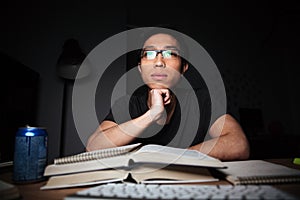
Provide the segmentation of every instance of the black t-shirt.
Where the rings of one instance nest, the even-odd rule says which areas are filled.
[[[184,148],[203,142],[206,136],[209,137],[207,133],[210,126],[222,113],[218,114],[211,120],[211,100],[208,91],[204,89],[198,89],[190,90],[177,88],[172,92],[176,95],[177,103],[173,115],[168,124],[163,126],[155,123],[148,128],[138,137],[131,143],[136,143],[140,142],[146,144],[150,143]],[[118,124],[125,122],[140,116],[150,109],[147,107],[148,90],[148,86],[143,86],[130,96],[125,96],[117,100],[104,120],[114,121]]]

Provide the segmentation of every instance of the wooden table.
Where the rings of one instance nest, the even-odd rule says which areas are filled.
[[[66,196],[70,194],[74,193],[80,190],[88,188],[89,187],[81,187],[65,189],[45,190],[40,190],[40,187],[44,185],[47,181],[40,181],[42,182],[23,184],[15,184],[19,190],[20,193],[22,197],[22,200],[61,200]],[[283,190],[293,194],[300,197],[300,184],[282,184],[278,185],[274,186],[277,187]],[[295,168],[300,170],[300,165],[296,165],[292,163],[292,159],[268,159],[265,161],[269,161],[275,163],[282,164],[289,167]],[[1,171],[1,177],[0,179],[10,183],[12,183],[12,170],[7,170],[5,171]],[[226,180],[221,180],[219,181],[207,183],[200,183],[203,184],[214,184],[212,185],[221,184],[229,184]]]

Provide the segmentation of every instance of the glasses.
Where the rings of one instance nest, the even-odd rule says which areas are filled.
[[[143,50],[141,54],[141,58],[144,59],[149,60],[153,60],[157,57],[160,52],[161,54],[163,58],[163,59],[170,60],[174,60],[179,58],[180,57],[179,55],[179,51],[177,50]]]

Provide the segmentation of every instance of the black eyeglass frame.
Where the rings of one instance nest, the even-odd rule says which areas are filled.
[[[154,50],[149,50],[143,49],[141,52],[140,57],[141,59],[145,58],[148,60],[153,60],[159,55],[157,54],[161,54],[163,57],[163,59],[168,59],[170,58],[165,58],[163,54],[163,52],[167,51],[171,51],[171,52],[171,56],[172,55],[174,55],[177,57],[175,58],[180,58],[180,51],[177,49],[170,49]],[[147,51],[155,52],[156,54],[154,58],[152,59],[147,59],[147,58],[148,57],[143,54]],[[172,51],[176,51],[179,53],[176,53],[172,52]]]

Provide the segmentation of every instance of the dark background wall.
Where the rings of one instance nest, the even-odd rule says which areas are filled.
[[[70,38],[76,38],[84,52],[88,54],[96,46],[106,39],[120,32],[133,27],[153,26],[165,23],[176,25],[183,32],[194,39],[205,48],[217,65],[224,79],[229,100],[248,136],[255,145],[253,155],[269,157],[274,156],[289,156],[297,152],[294,137],[299,136],[298,115],[300,110],[298,93],[299,89],[297,69],[300,63],[298,59],[299,47],[300,7],[293,2],[287,1],[279,3],[262,1],[242,4],[218,1],[202,4],[196,6],[191,4],[179,5],[174,4],[165,6],[154,2],[147,10],[142,6],[138,8],[125,3],[118,6],[105,7],[101,1],[45,1],[7,2],[2,4],[0,10],[1,15],[0,52],[9,56],[33,70],[39,73],[39,80],[36,110],[36,125],[46,127],[49,135],[49,162],[59,155],[59,145],[61,130],[62,101],[64,81],[58,77],[55,70],[56,63],[61,52],[64,41]],[[72,116],[70,98],[67,97],[68,104],[65,125],[66,138],[63,153],[67,155],[83,151],[84,147],[77,135]],[[3,75],[14,78],[18,71],[7,74],[5,69],[12,66],[1,66]],[[108,110],[102,107],[99,118],[103,117]],[[110,87],[109,79],[104,79],[102,85]],[[115,69],[117,73],[125,71],[125,66]],[[108,102],[109,96],[103,95],[102,102]],[[68,88],[68,96],[72,91],[71,84]],[[269,145],[270,150],[259,145]],[[91,131],[97,128],[91,126]]]

